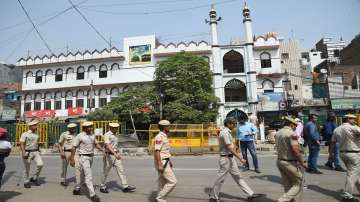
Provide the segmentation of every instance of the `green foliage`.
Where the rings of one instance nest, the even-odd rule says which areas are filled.
[[[214,94],[212,87],[213,78],[209,66],[208,62],[201,57],[198,57],[188,53],[180,53],[165,60],[158,63],[158,66],[155,72],[155,80],[154,82],[155,88],[158,92],[162,92],[165,96],[164,103],[164,117],[176,123],[200,123],[214,121],[218,113],[218,99]]]
[[[156,123],[159,119],[160,92],[164,95],[163,102],[163,118],[175,123],[199,123],[215,121],[218,113],[218,99],[214,94],[212,87],[213,78],[208,63],[204,58],[195,56],[188,53],[179,53],[164,60],[158,63],[156,69],[154,82],[146,86],[140,86],[134,87],[123,93],[119,97],[114,99],[102,109],[91,113],[88,117],[92,120],[112,120],[113,116],[122,121],[130,122],[130,110],[136,124],[143,124]],[[150,106],[150,110],[144,112],[144,106]]]

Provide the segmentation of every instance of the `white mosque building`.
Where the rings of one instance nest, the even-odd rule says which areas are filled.
[[[205,41],[162,44],[157,39],[155,35],[130,37],[124,38],[123,51],[115,48],[109,49],[80,52],[55,55],[50,55],[22,58],[18,60],[17,65],[23,69],[23,76],[21,108],[21,113],[25,118],[38,117],[55,117],[64,118],[81,116],[96,108],[100,108],[126,90],[129,86],[145,84],[152,81],[157,61],[183,51],[204,57],[208,62],[214,77],[213,85],[216,96],[220,98],[220,106],[217,122],[221,123],[226,116],[244,116],[250,112],[263,116],[273,113],[284,107],[282,103],[283,95],[282,76],[279,49],[281,39],[274,33],[270,33],[254,36],[252,30],[252,22],[249,9],[245,3],[243,10],[243,24],[245,32],[245,41],[234,41],[229,44],[220,44],[218,39],[219,35],[217,25],[219,21],[213,6],[209,13],[209,21],[212,39],[211,44]]]

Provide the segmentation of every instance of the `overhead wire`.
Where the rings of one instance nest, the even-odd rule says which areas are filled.
[[[148,0],[144,1],[131,1],[131,3],[122,3],[104,4],[98,4],[88,5],[80,6],[81,8],[92,7],[106,7],[123,6],[141,5],[152,4],[156,4],[167,3],[165,4],[172,3],[179,3],[179,0]],[[201,1],[199,0],[181,0],[181,2],[197,1]]]
[[[208,7],[212,4],[202,4],[204,5],[200,5],[191,7],[174,9],[164,10],[158,11],[140,12],[120,12],[106,11],[102,10],[83,7],[84,10],[101,13],[115,15],[146,15],[159,14],[172,13],[186,11],[202,8],[207,7]],[[213,3],[213,5],[217,5],[229,3],[237,1],[240,1],[238,0],[223,0],[225,1],[220,1]]]
[[[77,12],[86,22],[98,35],[99,36],[106,42],[109,47],[111,47],[111,43],[98,31],[95,27],[85,16],[77,7],[76,4],[75,6],[71,0],[68,0],[68,1]]]

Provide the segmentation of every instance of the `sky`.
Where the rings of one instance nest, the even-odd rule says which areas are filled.
[[[85,17],[101,34],[105,39],[101,38],[71,6],[69,0],[20,0],[53,53],[57,54],[69,51],[73,52],[108,48],[110,39],[112,45],[122,50],[122,41],[124,37],[155,34],[161,43],[197,41],[204,40],[210,42],[210,28],[206,21],[211,3],[215,4],[215,8],[222,19],[219,23],[218,29],[220,44],[229,44],[232,39],[243,38],[244,34],[242,19],[242,10],[245,0],[93,0],[71,0]],[[254,35],[259,35],[266,32],[276,32],[286,40],[293,38],[298,39],[305,50],[313,48],[316,42],[325,36],[332,37],[336,40],[344,39],[347,44],[360,32],[360,0],[246,0],[251,11]],[[22,57],[42,55],[50,53],[33,28],[17,0],[0,0],[0,62],[11,63],[13,64]]]

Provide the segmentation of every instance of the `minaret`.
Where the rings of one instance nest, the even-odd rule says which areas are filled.
[[[252,24],[251,23],[252,21],[250,15],[250,10],[247,5],[246,1],[245,0],[245,5],[243,11],[243,15],[244,19],[243,20],[245,32],[245,37],[246,41],[244,45],[245,45],[245,66],[247,86],[247,92],[249,108],[249,112],[251,112],[256,115],[257,109],[258,100],[257,95],[257,84],[256,73],[257,75],[256,69],[253,52],[254,41],[253,40]]]
[[[221,19],[221,17],[217,17],[217,13],[214,7],[214,5],[211,5],[211,9],[209,13],[209,20],[204,20],[210,25],[211,29],[211,33],[212,41],[211,47],[212,53],[212,62],[210,67],[213,73],[215,95],[220,99],[219,116],[217,119],[217,123],[220,124],[224,121],[223,120],[222,118],[225,112],[224,113],[225,94],[224,96],[223,81],[222,74],[223,70],[222,65],[222,61],[219,43],[218,40],[218,34],[217,25],[218,23]]]

